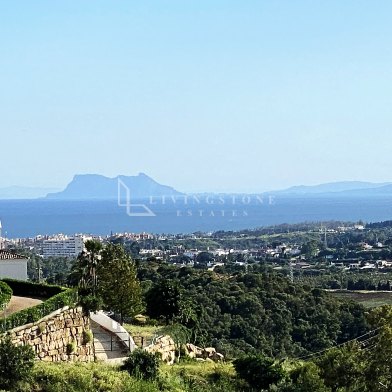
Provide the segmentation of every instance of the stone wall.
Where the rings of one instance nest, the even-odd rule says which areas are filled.
[[[84,315],[81,307],[72,309],[65,307],[56,311],[36,322],[12,329],[7,333],[11,336],[12,342],[16,345],[30,345],[34,349],[37,359],[44,361],[58,362],[59,361],[71,361],[88,362],[94,360],[94,345],[90,325],[89,317]]]

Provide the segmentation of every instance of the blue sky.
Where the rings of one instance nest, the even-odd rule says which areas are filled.
[[[185,191],[234,191],[255,192],[301,184],[311,184],[341,180],[391,181],[392,107],[392,1],[335,0],[205,1],[80,1],[0,0],[0,126],[2,150],[0,186],[17,185],[63,187],[76,173],[98,173],[111,176],[144,172],[161,182]]]

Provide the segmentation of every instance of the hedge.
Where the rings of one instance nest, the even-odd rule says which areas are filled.
[[[2,281],[0,281],[0,310],[2,310],[4,305],[7,305],[10,300],[13,293],[13,292],[10,286],[6,283]]]
[[[1,280],[8,284],[11,288],[13,292],[13,295],[27,297],[50,298],[66,290],[66,289],[60,286],[29,282],[24,281],[5,278]]]
[[[77,289],[68,289],[57,294],[40,304],[30,308],[25,309],[11,315],[0,321],[0,334],[16,327],[35,322],[58,309],[67,306],[74,307],[78,301]]]

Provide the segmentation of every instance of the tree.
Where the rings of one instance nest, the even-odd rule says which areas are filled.
[[[320,374],[323,379],[326,386],[330,388],[333,392],[342,390],[347,391],[355,391],[364,390],[362,379],[363,381],[364,364],[361,360],[361,354],[360,345],[355,342],[341,347],[330,349],[321,357],[316,362],[316,363],[321,371]]]
[[[258,355],[259,356],[249,356],[237,359],[233,363],[238,376],[248,382],[251,387],[257,390],[264,389],[268,389],[272,384],[276,384],[285,377],[285,373],[283,370],[281,365],[277,363],[272,359]]]
[[[330,388],[326,387],[320,375],[320,370],[315,364],[311,362],[300,364],[294,369],[290,373],[290,377],[282,382],[279,386],[278,390],[281,392],[330,392],[331,390]]]
[[[99,262],[101,258],[101,253],[103,248],[101,242],[94,240],[88,240],[85,244],[85,250],[80,253],[72,269],[71,276],[70,275],[71,281],[76,281],[81,291],[94,295],[96,294],[97,282],[97,269]]]
[[[142,310],[142,296],[141,287],[136,275],[136,267],[130,256],[126,254],[124,248],[120,245],[109,244],[101,251],[101,259],[97,267],[97,292],[101,297],[106,308],[119,314],[121,323],[124,323],[124,318],[133,316]]]
[[[366,360],[365,378],[368,390],[374,392],[392,390],[392,326],[392,307],[386,305],[373,309],[370,313],[368,317],[370,323],[375,330],[376,333],[370,341],[368,348],[364,357],[364,361]]]
[[[168,325],[176,318],[180,317],[182,308],[182,298],[183,300],[182,290],[178,282],[171,279],[166,280],[160,280],[150,289],[146,296],[147,310],[147,314],[152,318],[157,319],[163,317]]]
[[[310,241],[309,241],[302,245],[301,249],[301,253],[304,254],[305,254],[306,258],[309,259],[317,255],[318,251],[318,242],[314,240]]]
[[[305,364],[300,368],[295,370],[291,375],[294,380],[294,388],[292,392],[306,392],[310,391],[315,392],[327,392],[331,390],[323,384],[324,383],[320,376],[320,370],[315,364],[310,362]]]
[[[102,305],[102,300],[97,291],[97,269],[101,259],[102,245],[99,241],[93,240],[88,240],[85,244],[85,249],[78,257],[72,269],[72,271],[68,278],[70,283],[78,286],[78,292],[81,304],[86,311],[95,311],[100,309]]]
[[[159,358],[157,354],[150,353],[141,349],[137,349],[129,355],[121,369],[127,371],[132,376],[137,378],[150,380],[154,380],[158,377],[159,373]]]
[[[201,251],[196,257],[196,263],[204,265],[208,264],[208,262],[210,262],[214,261],[214,257],[212,253],[204,251]]]
[[[101,258],[102,245],[99,241],[93,240],[88,240],[85,244],[86,250],[80,256],[80,263],[82,267],[84,267],[82,278],[87,286],[91,288],[92,294],[95,295],[97,286],[97,269],[99,261]]]

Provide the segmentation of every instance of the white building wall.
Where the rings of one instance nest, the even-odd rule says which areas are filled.
[[[76,257],[83,251],[84,247],[84,238],[80,236],[75,237],[71,237],[59,239],[52,239],[43,241],[43,255],[45,258],[52,257]]]
[[[9,278],[27,281],[27,260],[0,260],[0,278]]]

